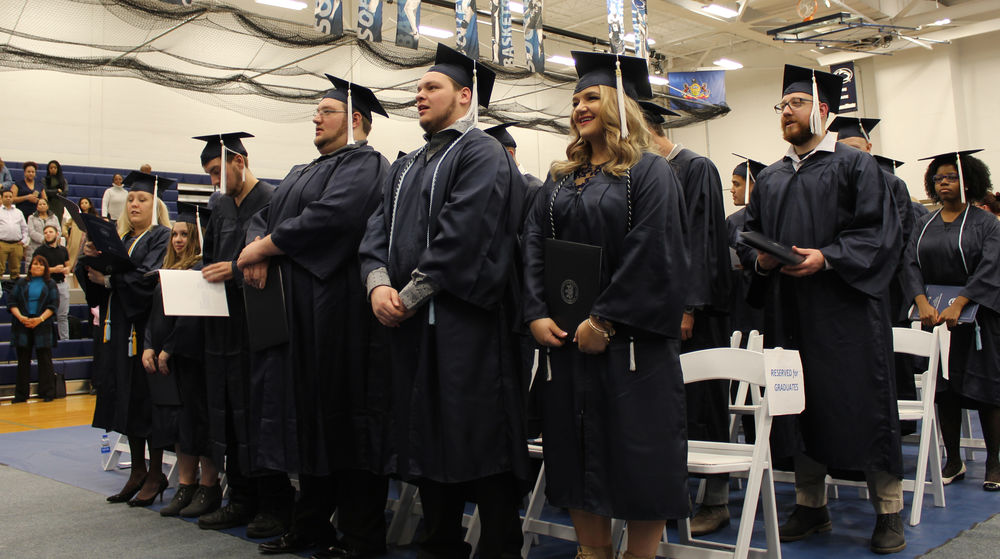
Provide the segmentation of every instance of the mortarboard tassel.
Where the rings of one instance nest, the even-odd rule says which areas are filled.
[[[616,56],[616,66],[615,70],[616,78],[616,91],[620,120],[620,137],[624,139],[628,138],[629,134],[627,123],[623,80],[620,65],[620,58]]]
[[[220,135],[220,161],[221,169],[220,188],[223,193],[227,193],[227,185],[226,152],[226,148],[223,140]]]
[[[958,171],[960,191],[960,199],[963,204],[966,204],[965,186],[961,160],[961,153],[957,152],[956,153],[957,162],[956,166]]]
[[[158,190],[158,176],[154,176],[153,199],[153,218],[151,223],[155,224],[159,224],[159,216],[157,200]]]
[[[743,192],[743,203],[746,204],[748,203],[747,198],[747,188],[749,188],[750,178],[751,180],[750,163],[750,159],[746,157],[746,169],[745,184]]]
[[[535,347],[531,370],[529,386],[529,393],[532,388],[535,379],[538,371],[539,363],[539,357],[540,349]]]
[[[472,113],[473,121],[472,126],[474,127],[478,126],[478,106],[479,102],[478,95],[478,80],[476,64],[475,61],[473,65],[472,86]]]
[[[200,252],[204,253],[204,236],[202,232],[202,227],[201,227],[199,207],[195,205],[195,214],[196,228],[199,238],[199,244]]]
[[[551,348],[547,347],[546,350],[545,367],[546,365],[546,381],[552,381],[552,369],[550,359]]]
[[[355,141],[353,133],[353,109],[352,96],[350,82],[348,82],[347,99],[347,144],[352,145]]]
[[[822,133],[822,121],[819,108],[820,101],[817,82],[815,75],[815,70],[812,73],[812,93],[813,101],[810,113],[810,130],[813,135]]]

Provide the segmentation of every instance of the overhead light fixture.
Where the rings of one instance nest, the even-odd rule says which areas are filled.
[[[713,65],[721,67],[727,70],[735,70],[743,68],[742,64],[738,62],[724,58],[722,58],[713,62]]]
[[[575,67],[575,62],[573,58],[559,55],[553,55],[546,58],[546,61],[564,65],[566,66]]]
[[[714,16],[728,19],[736,17],[739,13],[738,9],[734,9],[725,5],[713,3],[702,7],[703,11]]]
[[[453,36],[453,32],[448,31],[424,25],[420,25],[419,30],[420,34],[425,36],[434,38],[443,39],[449,38]]]
[[[509,10],[513,13],[524,14],[524,7],[522,3],[518,2],[510,1],[508,4]]]
[[[305,2],[297,0],[256,0],[256,3],[275,7],[296,10],[300,10],[304,9],[308,6]]]
[[[951,23],[951,19],[945,18],[936,21],[928,25],[935,26],[942,26],[947,25]]]
[[[635,33],[627,33],[623,38],[624,42],[634,45],[635,41]],[[650,46],[657,44],[654,39],[647,37],[647,41]]]
[[[649,77],[649,82],[654,85],[666,86],[669,83],[667,79],[661,76],[654,75]]]

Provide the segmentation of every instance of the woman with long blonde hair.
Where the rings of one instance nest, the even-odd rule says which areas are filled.
[[[651,96],[644,60],[598,53],[573,53],[580,78],[574,93],[567,160],[555,163],[527,218],[525,238],[525,318],[544,356],[540,360],[548,371],[538,372],[538,382],[546,382],[543,421],[548,501],[570,510],[579,543],[578,558],[610,559],[614,554],[611,548],[611,518],[628,519],[629,537],[625,558],[653,558],[666,520],[689,516],[684,383],[679,364],[679,331],[685,291],[683,280],[688,267],[681,190],[666,160],[648,151],[649,137],[636,99]],[[585,306],[582,319],[557,316],[561,305],[572,304],[585,295],[578,285],[583,277],[561,279],[566,272],[554,266],[560,251],[577,249],[586,244],[601,264],[590,273],[597,290],[593,301],[578,301]],[[620,63],[621,77],[614,71]]]

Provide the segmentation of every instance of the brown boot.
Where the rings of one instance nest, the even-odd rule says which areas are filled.
[[[612,547],[609,545],[605,547],[593,547],[580,545],[577,552],[576,559],[613,559]]]
[[[690,525],[692,536],[701,536],[715,532],[724,527],[729,525],[730,521],[730,517],[727,505],[714,506],[710,505],[703,505],[694,516],[691,520]]]

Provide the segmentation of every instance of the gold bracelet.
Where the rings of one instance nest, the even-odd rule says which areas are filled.
[[[610,343],[611,338],[614,334],[613,327],[606,330],[599,328],[595,323],[592,316],[588,318],[587,322],[591,329],[598,333],[602,335],[607,343]]]

